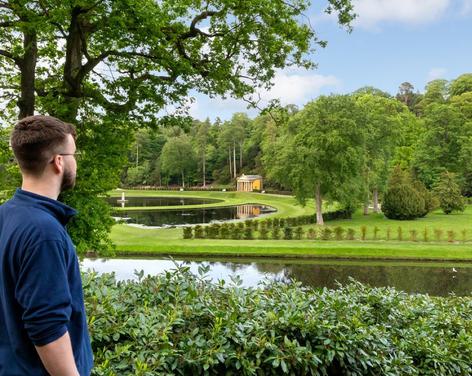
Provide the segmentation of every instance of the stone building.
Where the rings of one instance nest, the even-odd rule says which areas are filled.
[[[258,175],[244,175],[244,174],[238,178],[237,181],[237,191],[247,192],[258,191],[262,191],[262,176]]]

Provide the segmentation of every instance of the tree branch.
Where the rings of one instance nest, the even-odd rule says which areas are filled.
[[[22,64],[22,59],[19,58],[15,56],[9,52],[5,50],[1,50],[0,48],[0,55],[10,59],[14,61],[20,68]]]

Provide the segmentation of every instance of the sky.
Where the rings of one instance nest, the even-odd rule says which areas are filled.
[[[353,25],[353,32],[349,33],[338,25],[335,18],[324,14],[321,10],[327,5],[325,0],[312,0],[312,5],[307,15],[319,38],[328,41],[327,47],[316,51],[310,58],[319,66],[313,70],[295,69],[291,68],[277,72],[272,91],[261,93],[264,100],[279,98],[282,104],[295,104],[300,107],[321,95],[349,93],[363,86],[372,86],[395,95],[401,83],[407,81],[414,85],[415,89],[422,92],[429,81],[439,78],[451,80],[465,73],[472,73],[472,0],[353,0],[354,8],[358,16]],[[189,104],[189,114],[195,118],[202,120],[208,117],[213,121],[218,117],[223,120],[228,120],[236,112],[246,112],[253,118],[259,111],[255,109],[248,110],[246,103],[241,100],[212,98],[196,93],[192,93],[195,100]]]

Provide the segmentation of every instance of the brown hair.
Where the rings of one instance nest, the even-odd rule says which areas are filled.
[[[53,155],[59,153],[59,148],[66,140],[67,135],[71,134],[75,141],[76,133],[74,126],[51,116],[36,115],[24,118],[18,122],[15,126],[11,136],[11,146],[22,171],[35,176],[40,176],[43,172]]]

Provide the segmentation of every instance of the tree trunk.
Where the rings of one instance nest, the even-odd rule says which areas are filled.
[[[316,217],[316,223],[319,225],[324,225],[324,222],[322,212],[322,199],[320,190],[320,186],[319,183],[316,187],[315,193],[315,197]]]
[[[380,211],[378,197],[378,189],[376,188],[374,188],[373,193],[373,210],[375,213],[379,213]]]
[[[234,141],[233,144],[233,162],[234,170],[233,168],[234,178],[238,177],[237,176],[237,172],[236,161],[236,153],[235,155],[236,147]]]
[[[206,170],[205,163],[206,165],[205,155],[205,151],[203,154],[203,186],[205,189],[206,185]]]
[[[37,60],[37,37],[35,32],[25,31],[23,40],[24,50],[24,56],[20,65],[21,77],[20,81],[21,91],[21,95],[18,101],[19,113],[19,119],[33,115],[35,106],[35,72]]]
[[[243,146],[241,142],[240,144],[240,170],[242,170],[243,156]]]
[[[363,213],[364,215],[368,215],[369,213],[369,204],[370,204],[368,196],[368,194],[364,202],[363,209]]]
[[[233,175],[232,170],[232,160],[231,153],[231,149],[229,146],[229,167],[230,177],[231,179]]]

